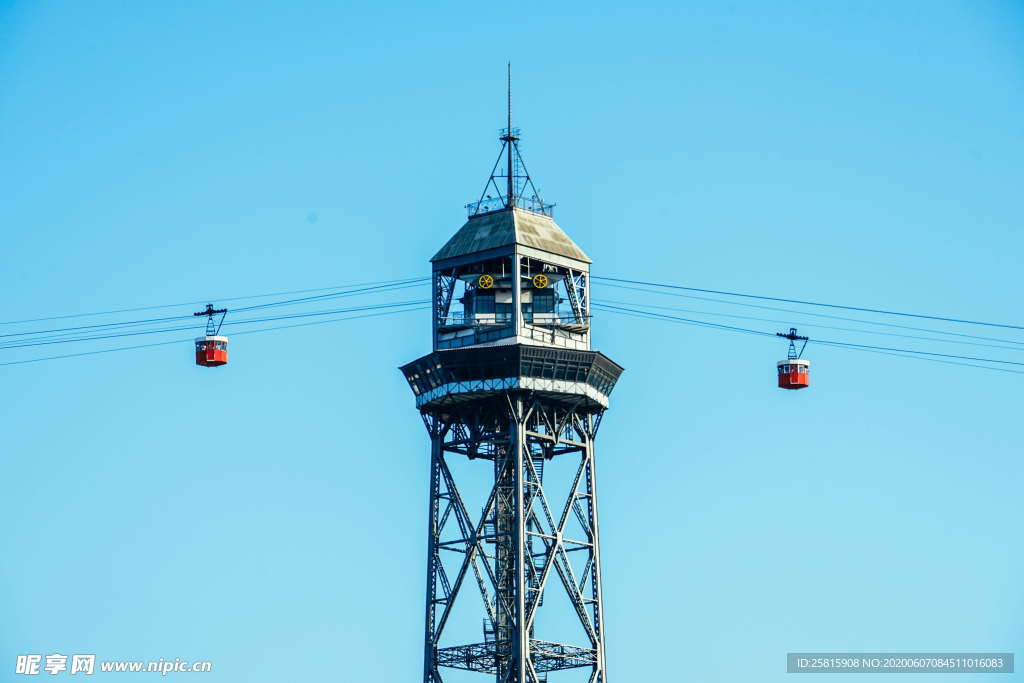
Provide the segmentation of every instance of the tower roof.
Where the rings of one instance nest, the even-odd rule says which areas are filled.
[[[515,244],[531,247],[557,255],[588,263],[590,259],[554,221],[550,216],[515,207],[471,216],[458,232],[451,238],[430,261],[440,261]]]

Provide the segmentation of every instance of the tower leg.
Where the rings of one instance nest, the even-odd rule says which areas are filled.
[[[494,571],[496,578],[496,620],[495,637],[496,659],[496,678],[499,682],[509,680],[510,673],[516,668],[514,662],[518,655],[518,648],[514,648],[516,627],[516,587],[515,558],[517,553],[516,514],[516,489],[518,478],[516,474],[517,448],[514,421],[510,421],[509,440],[497,445],[494,465],[495,475],[495,507],[494,511],[495,545]]]
[[[436,617],[438,571],[440,570],[440,561],[438,547],[440,532],[439,516],[440,510],[440,486],[443,433],[434,433],[431,440],[430,491],[428,517],[428,538],[427,571],[424,667],[423,679],[424,683],[441,683],[437,670],[434,640]],[[439,426],[435,424],[434,429],[439,431]]]
[[[585,486],[589,525],[588,532],[592,542],[591,557],[592,564],[591,575],[594,626],[596,631],[597,662],[592,675],[593,683],[607,683],[605,655],[603,609],[598,514],[598,503],[596,487],[596,471],[594,434],[596,427],[594,416],[587,416],[586,421],[586,447],[584,456],[587,462]]]
[[[515,578],[515,617],[514,650],[515,654],[514,681],[523,683],[527,681],[527,663],[530,657],[530,643],[529,634],[525,624],[526,607],[525,602],[526,585],[525,566],[526,512],[524,495],[526,487],[524,479],[524,462],[528,459],[525,424],[523,418],[523,401],[519,396],[511,400],[512,415],[511,426],[514,430],[513,443],[515,482],[515,527],[514,531],[515,555],[513,559]]]

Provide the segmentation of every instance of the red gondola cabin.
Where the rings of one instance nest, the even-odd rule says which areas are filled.
[[[809,386],[809,361],[795,358],[785,359],[777,362],[778,382],[778,387],[786,389],[801,389]]]
[[[195,339],[196,360],[196,364],[205,367],[214,367],[224,365],[228,362],[228,337],[208,335]]]

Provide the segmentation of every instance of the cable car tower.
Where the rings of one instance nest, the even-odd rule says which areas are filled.
[[[502,151],[479,201],[467,205],[469,219],[433,258],[433,351],[402,367],[431,440],[423,683],[442,683],[446,668],[489,674],[497,683],[545,683],[550,671],[576,670],[554,679],[607,683],[594,440],[622,368],[591,346],[589,258],[552,219],[552,205],[543,203],[523,165],[509,104],[508,127],[501,131]],[[475,483],[478,501],[468,498]]]

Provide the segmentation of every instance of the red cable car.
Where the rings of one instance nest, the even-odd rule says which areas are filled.
[[[786,389],[799,389],[809,387],[809,361],[801,359],[786,359],[777,362],[778,378],[778,387]]]
[[[790,343],[786,359],[777,362],[778,388],[795,390],[809,387],[809,374],[810,362],[801,358],[809,337],[796,335],[796,328],[790,328],[789,334],[777,333],[777,336],[789,339]],[[796,352],[795,341],[800,340],[804,342],[799,352]]]
[[[215,309],[208,303],[206,310],[193,314],[197,316],[208,316],[206,334],[202,337],[195,338],[195,356],[197,365],[207,367],[215,367],[227,364],[228,360],[228,337],[219,336],[220,328],[226,315],[227,309]],[[220,321],[214,324],[214,316],[220,314]]]
[[[196,364],[205,367],[214,367],[224,365],[228,362],[228,338],[223,336],[206,335],[195,340],[196,356]]]

